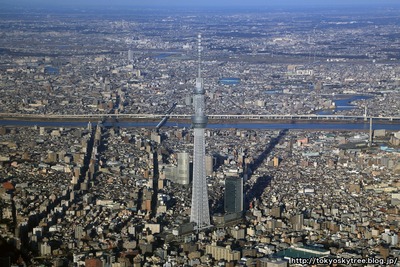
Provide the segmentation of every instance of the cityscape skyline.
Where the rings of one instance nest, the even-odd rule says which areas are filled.
[[[366,262],[375,265],[399,265],[400,251],[400,21],[397,8],[355,9],[295,10],[291,12],[257,10],[252,12],[239,8],[225,12],[210,12],[206,9],[116,8],[112,10],[104,5],[100,9],[62,8],[53,13],[46,8],[1,10],[0,22],[0,265],[25,264],[29,267],[140,267],[193,266],[301,267],[309,263],[360,263],[354,267],[364,267]]]

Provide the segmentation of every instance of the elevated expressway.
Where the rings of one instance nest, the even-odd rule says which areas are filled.
[[[208,116],[210,123],[216,122],[220,123],[224,121],[228,121],[253,122],[266,122],[287,121],[298,122],[305,121],[309,122],[311,121],[338,122],[364,122],[370,120],[386,122],[400,123],[400,116],[392,116],[388,117],[378,116],[367,116],[345,115],[326,115],[306,114],[302,115],[290,114],[271,114],[267,115],[247,114],[242,115],[224,114],[212,114]],[[154,121],[161,120],[166,114],[66,114],[62,115],[58,114],[26,114],[4,113],[0,113],[0,119],[5,120],[12,120],[47,121]],[[170,121],[191,121],[191,115],[185,114],[168,114]]]

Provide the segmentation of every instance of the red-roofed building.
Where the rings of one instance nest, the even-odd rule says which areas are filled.
[[[14,190],[15,189],[11,182],[7,182],[9,181],[3,183],[3,188],[7,190]]]

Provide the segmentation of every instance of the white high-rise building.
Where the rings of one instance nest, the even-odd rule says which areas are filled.
[[[133,51],[132,50],[128,50],[128,61],[133,61]]]
[[[190,172],[189,155],[187,152],[177,153],[178,164],[177,165],[176,182],[183,185],[188,185],[190,181],[189,182],[190,176]]]

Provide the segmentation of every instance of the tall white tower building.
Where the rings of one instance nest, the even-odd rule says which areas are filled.
[[[190,221],[196,224],[195,229],[201,229],[210,226],[210,218],[206,177],[205,164],[205,140],[204,136],[205,130],[208,120],[207,116],[205,114],[205,91],[203,85],[203,80],[201,77],[201,33],[198,36],[198,76],[196,79],[196,83],[193,94],[194,115],[192,117],[192,126],[194,130],[194,141],[193,164],[193,174],[192,197]]]

